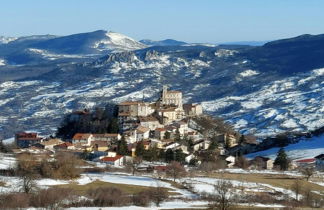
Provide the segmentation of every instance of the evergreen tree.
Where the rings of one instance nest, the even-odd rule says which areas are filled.
[[[165,160],[166,162],[170,162],[174,160],[174,153],[172,149],[168,149],[165,153]]]
[[[182,163],[186,162],[185,161],[185,156],[187,156],[183,153],[182,149],[177,149],[175,152],[175,161]]]
[[[145,153],[145,149],[144,146],[143,141],[141,141],[137,143],[136,148],[135,155],[138,157],[143,157],[144,153]]]
[[[117,149],[117,153],[120,155],[127,155],[128,153],[128,148],[127,143],[125,139],[124,134],[120,140],[119,142],[118,140]]]
[[[164,139],[170,139],[171,137],[171,136],[170,132],[166,131],[164,135]]]
[[[110,122],[107,129],[108,133],[118,133],[119,129],[118,122],[117,118],[112,118],[110,121]]]
[[[277,156],[274,162],[274,164],[279,166],[280,170],[287,170],[289,165],[289,160],[285,151],[284,148],[280,148],[277,154]]]
[[[154,147],[152,147],[150,148],[151,158],[152,161],[157,161],[158,160],[159,150],[155,145]]]
[[[244,135],[241,135],[239,139],[239,144],[247,143],[246,142],[246,140]]]
[[[189,138],[187,145],[188,145],[188,151],[192,153],[194,149],[193,148],[194,143],[192,138]]]
[[[162,149],[160,149],[158,153],[158,159],[161,161],[165,161],[165,158],[166,154],[164,150]]]
[[[217,149],[218,147],[218,143],[215,139],[211,139],[211,142],[208,148],[208,150],[213,151]]]
[[[179,129],[177,127],[175,134],[175,141],[181,141],[181,138]]]

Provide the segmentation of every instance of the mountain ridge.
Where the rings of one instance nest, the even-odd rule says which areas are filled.
[[[142,100],[144,95],[145,100],[154,100],[163,84],[183,92],[185,102],[193,102],[202,103],[205,111],[210,114],[220,116],[231,123],[241,132],[246,134],[251,133],[260,137],[272,135],[283,132],[306,132],[323,126],[324,82],[324,61],[318,63],[318,68],[313,68],[313,63],[306,63],[302,68],[287,72],[286,66],[294,65],[295,60],[308,51],[303,48],[309,46],[298,46],[292,51],[291,58],[286,61],[285,65],[275,65],[278,59],[276,52],[286,53],[287,40],[277,44],[275,49],[269,45],[258,47],[230,45],[216,46],[191,45],[185,46],[153,46],[130,51],[112,52],[96,58],[64,60],[58,59],[39,64],[20,66],[1,65],[0,79],[0,129],[4,136],[12,136],[14,131],[37,129],[46,133],[51,133],[65,113],[78,109],[91,108],[110,102],[116,103],[127,100]],[[321,45],[311,44],[311,48],[319,52],[316,56],[320,55],[324,51]],[[274,66],[277,68],[264,69],[262,65]],[[298,43],[300,39],[287,42]],[[267,59],[260,62],[265,54]],[[312,36],[306,38],[312,41]],[[313,42],[318,42],[318,36]]]

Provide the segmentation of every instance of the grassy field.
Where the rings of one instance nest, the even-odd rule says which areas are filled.
[[[143,186],[124,184],[119,184],[107,182],[99,181],[98,180],[84,185],[79,185],[75,183],[60,185],[56,186],[59,187],[64,188],[68,188],[72,189],[76,191],[81,195],[85,195],[87,191],[91,189],[95,189],[101,187],[114,187],[119,189],[128,194],[135,194],[149,189],[153,187],[149,187]],[[177,195],[177,193],[173,192],[172,193],[172,189],[164,188],[168,190],[170,196],[171,195]]]
[[[269,184],[275,187],[278,187],[287,189],[291,189],[294,183],[297,178],[303,178],[301,177],[295,177],[286,175],[272,174],[244,174],[222,173],[213,173],[208,175],[209,177],[220,178],[235,180],[241,181],[252,182],[260,183]],[[309,182],[306,181],[306,179],[301,179],[301,183],[302,185],[301,189],[301,193],[304,193],[307,189],[311,189],[313,191],[324,192],[324,186],[322,186]]]

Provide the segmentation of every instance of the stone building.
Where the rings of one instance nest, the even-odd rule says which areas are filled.
[[[199,104],[184,104],[183,107],[184,110],[186,115],[189,116],[195,116],[202,115],[203,113],[203,109],[201,105]]]
[[[168,90],[167,86],[163,86],[163,87],[160,99],[160,104],[163,105],[175,105],[177,108],[182,109],[183,106],[182,101],[182,92],[178,91],[168,91]]]
[[[130,117],[141,117],[139,116],[145,117],[150,115],[155,111],[151,104],[150,103],[134,101],[125,101],[127,102],[123,102],[118,105],[118,114],[119,116]]]

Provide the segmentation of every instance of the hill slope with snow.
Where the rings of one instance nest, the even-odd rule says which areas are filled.
[[[53,60],[45,66],[40,65],[17,67],[1,67],[0,78],[18,78],[16,79],[0,79],[0,129],[3,136],[11,137],[16,130],[38,130],[48,133],[54,132],[64,114],[73,110],[101,106],[108,102],[118,102],[126,100],[142,100],[144,95],[146,101],[156,100],[159,91],[163,85],[182,91],[185,102],[195,102],[202,103],[205,112],[223,117],[230,122],[243,133],[251,133],[261,137],[289,131],[300,132],[306,132],[323,126],[324,102],[324,61],[316,64],[315,69],[311,59],[305,56],[303,69],[298,69],[293,73],[286,71],[285,64],[281,69],[276,63],[278,58],[273,54],[273,50],[265,46],[257,47],[227,45],[214,47],[197,45],[193,46],[155,46],[131,51],[111,52],[98,59],[75,63],[59,63],[60,59]],[[133,41],[117,34],[111,33],[108,40],[106,32],[101,31],[100,34],[107,38],[103,46],[120,45],[136,49],[143,45],[133,45]],[[277,42],[275,51],[285,51],[288,43],[293,46],[295,39]],[[308,52],[299,43],[299,38],[296,43],[299,49],[295,59],[300,57],[303,51]],[[261,57],[268,56],[261,66],[259,58],[254,58],[256,51],[261,51]],[[320,56],[324,48],[311,44],[310,45]],[[318,36],[307,37],[308,42],[312,43],[312,37],[318,43]],[[52,50],[60,45],[42,45]],[[263,69],[262,66],[274,66],[273,70]],[[65,43],[64,39],[60,39],[59,43]],[[38,53],[51,53],[44,50]],[[293,65],[294,58],[288,61]],[[70,53],[78,51],[74,48]],[[18,75],[12,75],[16,70]],[[294,53],[289,56],[294,57]]]

